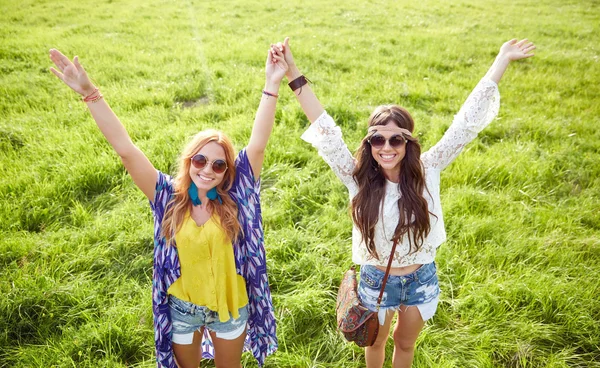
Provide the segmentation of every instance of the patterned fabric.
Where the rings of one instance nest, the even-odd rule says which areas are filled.
[[[238,207],[238,217],[243,233],[233,245],[236,264],[236,272],[244,277],[249,300],[248,309],[249,316],[248,329],[244,350],[252,353],[261,367],[264,363],[265,358],[277,349],[277,344],[275,320],[267,275],[260,201],[260,181],[255,180],[245,149],[243,149],[236,159],[236,176],[229,194]],[[153,287],[152,291],[155,341],[158,368],[177,368],[171,345],[172,326],[169,311],[167,290],[171,284],[180,277],[180,264],[176,247],[166,245],[165,238],[161,236],[161,226],[167,203],[172,197],[174,188],[171,177],[159,171],[154,201],[150,203],[154,218],[154,248]],[[205,330],[202,346],[202,358],[214,358],[214,349],[208,331]]]
[[[453,161],[470,141],[494,119],[499,109],[500,99],[497,84],[489,79],[482,79],[469,96],[452,123],[439,142],[420,157],[424,167],[427,190],[423,194],[428,204],[428,208],[431,213],[430,218],[431,229],[424,241],[420,251],[411,253],[410,244],[406,236],[398,244],[391,267],[400,267],[416,264],[427,264],[434,261],[436,250],[446,239],[446,235],[440,197],[440,172]],[[355,164],[354,159],[343,140],[341,130],[325,111],[303,134],[302,138],[318,149],[319,153],[347,188],[351,199],[358,193],[358,186],[354,181],[352,174]],[[390,256],[393,243],[392,238],[399,220],[398,200],[402,197],[397,184],[387,180],[382,206],[382,214],[374,229],[374,241],[379,259],[372,257],[369,253],[358,228],[353,223],[352,240],[352,259],[355,264],[386,266]]]
[[[379,326],[377,312],[371,311],[362,305],[358,297],[356,273],[355,269],[353,267],[344,274],[338,293],[336,305],[336,311],[338,328],[347,340],[355,342],[359,346],[363,347],[373,345],[378,333]]]

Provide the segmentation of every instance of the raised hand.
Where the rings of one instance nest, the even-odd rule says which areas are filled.
[[[506,42],[502,45],[500,49],[499,56],[504,56],[510,61],[514,61],[534,56],[535,55],[531,52],[536,49],[535,45],[531,42],[526,39],[517,42],[516,38]]]
[[[516,38],[506,42],[502,45],[498,54],[494,62],[484,77],[493,81],[498,84],[499,83],[509,64],[513,61],[524,59],[534,56],[532,52],[536,48],[534,44],[525,39],[518,42]]]
[[[86,96],[93,92],[95,88],[88,77],[86,72],[79,62],[78,58],[76,55],[72,62],[58,50],[54,49],[50,49],[49,54],[50,58],[58,69],[58,70],[53,67],[50,68],[51,72],[53,73],[73,90],[83,96]]]
[[[288,69],[288,65],[286,62],[282,51],[274,45],[272,45],[268,52],[266,63],[266,67],[265,71],[268,82],[279,84],[285,75]]]
[[[289,37],[285,37],[283,44],[284,56],[286,61],[290,67],[295,66],[295,63],[289,43]]]
[[[289,43],[289,37],[285,37],[284,42],[279,42],[274,46],[283,52],[284,58],[288,66],[288,70],[286,74],[287,77],[290,81],[294,79],[299,75],[299,71],[297,69],[293,55]]]

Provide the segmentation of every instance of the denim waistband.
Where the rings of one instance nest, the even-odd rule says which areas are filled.
[[[178,298],[172,295],[169,295],[169,305],[177,309],[181,312],[188,313],[194,315],[199,312],[205,312],[209,310],[207,306],[199,306],[191,302],[185,301]]]
[[[435,271],[435,262],[433,262],[428,264],[424,264],[412,273],[404,275],[388,275],[388,281],[397,280],[403,280],[408,281],[419,280],[420,276],[425,276],[426,279],[431,273],[430,267],[433,267]],[[385,271],[381,270],[375,266],[371,265],[364,265],[360,268],[368,268],[364,271],[369,272],[375,272],[383,278]]]

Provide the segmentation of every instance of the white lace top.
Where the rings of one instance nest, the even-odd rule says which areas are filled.
[[[427,264],[434,260],[437,247],[446,240],[446,235],[440,199],[440,172],[456,158],[466,144],[473,140],[494,118],[498,114],[500,99],[497,84],[489,79],[482,79],[470,95],[439,142],[421,156],[426,178],[426,184],[430,194],[424,193],[430,210],[435,216],[430,215],[431,231],[425,239],[420,250],[409,254],[409,243],[406,235],[396,247],[392,267],[400,267],[416,264]],[[350,200],[358,193],[358,187],[352,176],[355,162],[342,137],[341,130],[327,113],[323,113],[304,133],[302,139],[312,144],[349,190]],[[353,262],[361,265],[365,264],[387,266],[393,243],[391,240],[400,217],[397,202],[401,196],[398,184],[387,181],[382,216],[376,225],[374,233],[374,243],[380,260],[370,256],[358,228],[354,224],[352,235],[352,246]]]

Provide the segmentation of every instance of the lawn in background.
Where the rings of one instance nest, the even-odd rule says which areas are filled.
[[[442,175],[442,200],[449,240],[438,250],[437,262],[442,293],[439,310],[418,338],[414,367],[600,367],[600,65],[600,11],[598,1],[517,1],[463,0],[449,4],[437,1],[199,1],[120,0],[98,1],[26,1],[0,1],[0,296],[0,367],[150,367],[155,366],[151,310],[152,218],[146,198],[134,185],[77,96],[49,72],[48,48],[56,48],[80,60],[139,146],[158,169],[171,174],[184,143],[199,130],[217,127],[232,137],[238,150],[246,144],[264,83],[264,62],[268,45],[289,35],[298,66],[313,82],[313,89],[342,129],[352,152],[365,134],[368,115],[379,104],[398,103],[412,112],[424,150],[432,146],[441,136],[467,96],[491,64],[502,42],[514,37],[528,37],[537,44],[536,57],[511,65],[500,85],[501,109],[498,117]],[[262,175],[262,197],[269,276],[278,324],[279,351],[267,359],[265,367],[364,367],[364,351],[345,342],[335,329],[335,296],[343,272],[351,265],[351,229],[347,192],[316,152],[299,138],[308,123],[290,90],[282,85],[275,124]],[[256,367],[254,359],[246,353],[242,365]],[[393,343],[387,345],[389,367]]]

